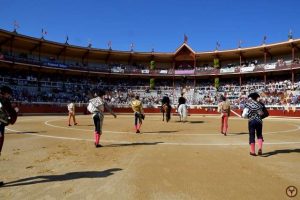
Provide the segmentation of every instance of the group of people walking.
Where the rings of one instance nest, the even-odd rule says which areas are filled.
[[[269,114],[263,103],[259,102],[259,93],[252,93],[248,96],[249,100],[246,104],[241,117],[248,119],[250,154],[251,156],[262,155],[262,149],[264,140],[262,132],[263,124],[263,119],[269,115]],[[100,139],[103,132],[102,128],[104,119],[104,111],[105,109],[116,118],[117,116],[112,110],[110,106],[104,100],[105,91],[100,91],[95,94],[94,98],[90,99],[87,109],[92,113],[92,117],[95,129],[94,136],[94,144],[96,148],[101,147]],[[4,141],[5,126],[16,123],[17,117],[17,109],[13,107],[10,101],[10,97],[12,96],[13,92],[11,88],[3,85],[0,89],[0,157]],[[142,102],[137,94],[131,103],[131,107],[134,113],[134,128],[137,134],[139,133],[145,116]],[[228,133],[228,119],[231,113],[230,104],[225,96],[221,96],[219,105],[218,106],[218,110],[221,114],[221,132],[225,137]],[[166,95],[162,100],[163,122],[166,114],[166,122],[169,122],[171,118],[171,109],[172,109],[169,97]],[[182,94],[178,101],[177,109],[180,117],[180,121],[186,121],[187,111],[186,100]],[[68,126],[71,126],[71,119],[73,119],[74,125],[77,125],[75,114],[75,104],[71,102],[68,106],[69,115],[68,122]],[[256,155],[255,146],[255,135],[257,139],[258,150]],[[4,185],[4,183],[0,181],[0,186]]]
[[[259,102],[259,97],[260,97],[258,93],[254,92],[254,93],[249,94],[248,99],[249,97],[249,101],[245,104],[245,107],[242,114],[242,117],[248,119],[249,140],[250,150],[250,154],[251,156],[262,155],[263,139],[262,131],[263,125],[263,119],[269,116],[269,114],[264,104],[260,101]],[[228,127],[228,119],[230,115],[231,112],[230,105],[229,101],[227,100],[225,96],[221,96],[219,105],[218,106],[218,110],[221,114],[221,134],[225,135],[226,136],[227,135]],[[255,135],[257,139],[258,149],[258,151],[256,155],[255,146]]]
[[[264,105],[259,100],[259,95],[256,93],[252,93],[248,96],[250,100],[246,104],[241,117],[248,118],[249,141],[250,149],[250,155],[254,156],[262,154],[262,148],[264,140],[262,135],[263,119],[268,116],[268,112]],[[104,111],[105,109],[116,118],[117,116],[112,110],[110,106],[106,103],[103,97],[106,93],[103,91],[98,91],[92,99],[90,99],[87,109],[92,113],[92,117],[95,129],[94,136],[94,143],[95,147],[101,147],[100,139],[103,132],[102,128],[104,119]],[[12,94],[12,89],[6,86],[2,86],[0,93],[0,156],[4,140],[4,130],[6,126],[15,122],[17,118],[17,113],[13,107],[12,107],[9,99]],[[141,128],[145,115],[142,102],[137,94],[130,104],[134,114],[134,127],[136,134],[141,133]],[[228,120],[231,113],[230,104],[225,96],[221,96],[219,105],[218,106],[218,110],[221,114],[221,132],[225,137],[228,133]],[[162,105],[163,121],[169,122],[171,118],[171,108],[172,110],[170,99],[166,94],[162,100]],[[178,100],[177,110],[180,117],[180,121],[185,122],[187,117],[187,109],[186,100],[183,93]],[[71,126],[71,119],[73,119],[73,125],[78,125],[75,116],[75,104],[71,102],[68,106],[69,115],[68,122],[68,126]],[[255,146],[255,135],[257,139],[258,150],[256,155]]]
[[[262,155],[263,138],[262,133],[262,128],[263,124],[262,119],[268,116],[268,113],[263,103],[260,102],[258,93],[252,93],[248,96],[249,100],[245,107],[243,111],[242,118],[248,118],[249,141],[250,149],[250,155],[254,156],[258,155]],[[108,105],[103,98],[105,91],[100,91],[89,101],[88,110],[93,114],[92,116],[95,128],[95,142],[94,140],[95,147],[99,147],[103,146],[99,144],[102,133],[102,128],[104,117],[104,109],[108,110],[116,119],[116,115]],[[225,137],[228,133],[228,120],[231,114],[230,103],[223,94],[220,98],[220,102],[217,110],[221,115],[221,129],[220,131]],[[130,105],[134,113],[134,129],[137,134],[141,133],[140,129],[145,118],[145,114],[143,109],[143,105],[138,95],[135,96]],[[169,122],[171,118],[171,110],[172,110],[170,98],[166,94],[162,99],[161,111],[163,115],[163,121]],[[178,100],[178,104],[177,109],[179,116],[180,122],[186,122],[187,118],[187,110],[186,99],[182,93]],[[72,103],[68,105],[69,115],[69,126],[71,126],[70,123],[71,118],[73,118],[74,125],[78,125],[75,118],[75,105]],[[255,148],[255,135],[256,135],[258,146],[258,152],[256,155]]]

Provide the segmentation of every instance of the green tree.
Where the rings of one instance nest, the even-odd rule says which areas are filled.
[[[219,87],[219,78],[217,76],[214,80],[214,84],[216,89],[220,88]]]
[[[156,66],[155,61],[152,60],[150,63],[150,68],[151,70],[155,70]]]
[[[155,87],[155,80],[156,79],[152,78],[150,80],[150,89],[154,89]]]
[[[218,58],[214,58],[214,66],[215,68],[219,68],[220,67],[219,60]]]

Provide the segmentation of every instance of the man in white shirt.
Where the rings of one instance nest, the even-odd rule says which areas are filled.
[[[116,118],[117,116],[107,104],[104,100],[105,91],[100,90],[96,96],[95,98],[89,100],[89,104],[87,108],[89,112],[93,114],[93,120],[95,128],[95,134],[94,132],[95,137],[95,141],[94,143],[96,148],[101,147],[103,146],[99,144],[101,135],[102,135],[102,129],[104,117],[104,112],[105,108]]]
[[[73,120],[74,125],[78,125],[77,124],[75,116],[75,104],[72,102],[67,105],[67,106],[69,114],[68,125],[69,126],[71,126],[71,117]]]

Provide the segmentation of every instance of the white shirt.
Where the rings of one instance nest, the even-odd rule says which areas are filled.
[[[67,105],[69,113],[70,112],[75,112],[75,104],[73,103],[71,103]]]
[[[91,99],[90,98],[89,103],[90,101],[89,106],[91,106],[91,110],[88,110],[93,113],[96,112],[104,112],[104,102],[100,97],[96,97],[96,98]]]

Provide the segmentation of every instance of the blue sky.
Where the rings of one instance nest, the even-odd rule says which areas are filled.
[[[300,38],[300,23],[299,16],[300,0],[294,0],[222,0],[142,0],[0,0],[0,29],[12,30],[14,19],[19,25],[18,33],[40,38],[42,28],[47,31],[46,39],[64,43],[67,34],[71,45],[87,46],[90,40],[93,47],[107,49],[108,41],[112,41],[112,49],[117,50],[129,50],[132,42],[136,51],[150,52],[153,47],[156,52],[174,52],[183,42],[184,34],[188,35],[188,44],[196,51],[211,51],[215,49],[217,40],[220,44],[220,50],[237,48],[239,40],[242,40],[242,47],[256,46],[261,44],[264,36],[267,35],[267,43],[286,41],[289,30],[293,31],[294,38]]]

